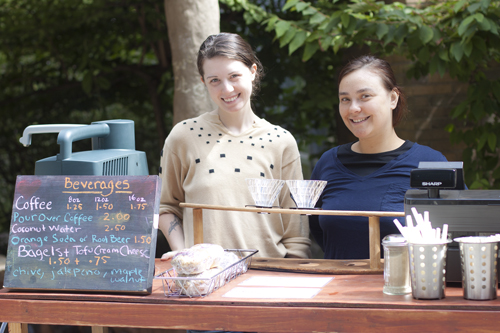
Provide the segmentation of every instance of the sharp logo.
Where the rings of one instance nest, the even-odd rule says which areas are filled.
[[[438,186],[442,185],[442,182],[422,182],[422,186]]]

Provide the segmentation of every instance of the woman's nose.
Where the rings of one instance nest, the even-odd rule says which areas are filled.
[[[352,112],[359,112],[361,110],[360,105],[357,101],[353,100],[352,102],[351,100],[351,103],[349,107],[349,111]]]
[[[223,90],[226,92],[231,92],[235,89],[234,88],[231,83],[232,82],[227,81],[223,81]]]

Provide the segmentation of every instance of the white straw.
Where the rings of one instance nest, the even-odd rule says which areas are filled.
[[[411,215],[407,215],[406,220],[407,227],[412,228],[413,228],[413,224]]]
[[[408,234],[405,232],[404,228],[401,224],[398,219],[394,219],[393,221],[402,235],[403,235],[404,238],[407,238]]]
[[[424,222],[426,223],[429,223],[430,222],[429,219],[429,213],[428,211],[424,211],[424,216],[423,214],[424,218]]]
[[[448,236],[448,224],[443,224],[442,238],[440,239],[444,240],[447,240]]]
[[[418,226],[419,225],[424,223],[424,221],[422,215],[418,213],[415,207],[412,207],[411,210],[416,220]]]

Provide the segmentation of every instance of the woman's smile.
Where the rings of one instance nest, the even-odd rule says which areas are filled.
[[[237,95],[231,97],[225,98],[221,98],[224,102],[229,103],[233,102],[234,101],[239,97],[240,97],[241,94],[237,94]]]
[[[362,123],[363,122],[369,119],[370,117],[371,116],[367,116],[367,117],[359,119],[351,119],[351,123],[352,122],[356,124]]]

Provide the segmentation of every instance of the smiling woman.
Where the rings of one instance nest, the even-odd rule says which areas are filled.
[[[376,153],[395,149],[403,144],[403,140],[398,137],[393,126],[392,115],[399,99],[399,93],[397,89],[387,90],[384,86],[380,77],[368,69],[363,68],[345,76],[339,86],[339,97],[340,101],[339,110],[341,116],[348,129],[360,140],[351,147],[355,152],[362,153]]]
[[[418,167],[419,161],[447,161],[442,154],[428,147],[400,138],[397,134],[394,127],[400,123],[407,111],[406,100],[401,88],[397,84],[391,66],[385,61],[372,56],[363,56],[350,62],[339,73],[339,112],[347,128],[357,137],[358,141],[335,147],[324,153],[314,168],[311,178],[328,182],[316,206],[329,210],[380,211],[404,211],[404,194],[410,187],[410,171]],[[327,259],[369,259],[369,243],[368,220],[362,217],[324,216],[313,215],[309,218],[311,231],[316,240],[323,250]],[[399,232],[391,217],[381,217],[380,222],[380,237]]]
[[[300,158],[296,141],[288,131],[256,116],[252,109],[251,98],[258,89],[262,74],[262,66],[249,44],[236,34],[223,33],[207,37],[200,47],[197,64],[201,80],[204,84],[217,108],[198,117],[179,122],[167,137],[162,153],[160,173],[162,184],[159,227],[165,235],[172,250],[175,251],[194,246],[192,209],[179,207],[180,202],[243,207],[254,202],[245,180],[249,178],[274,179],[303,179]],[[242,214],[238,212],[210,210],[204,212],[204,242],[219,245],[227,249],[259,249],[258,255],[266,257],[299,257],[306,258],[310,256],[309,228],[307,223],[302,223],[299,215],[261,214]],[[283,189],[274,205],[285,207],[295,206],[287,189]],[[168,252],[162,258],[167,259],[173,255]]]
[[[205,83],[210,96],[217,106],[217,110],[211,112],[218,115],[221,121],[232,133],[239,134],[249,128],[257,117],[256,117],[251,108],[250,97],[252,94],[252,84],[255,78],[257,65],[254,64],[249,67],[239,61],[222,57],[215,57],[204,61],[203,68],[206,76],[202,79]]]

